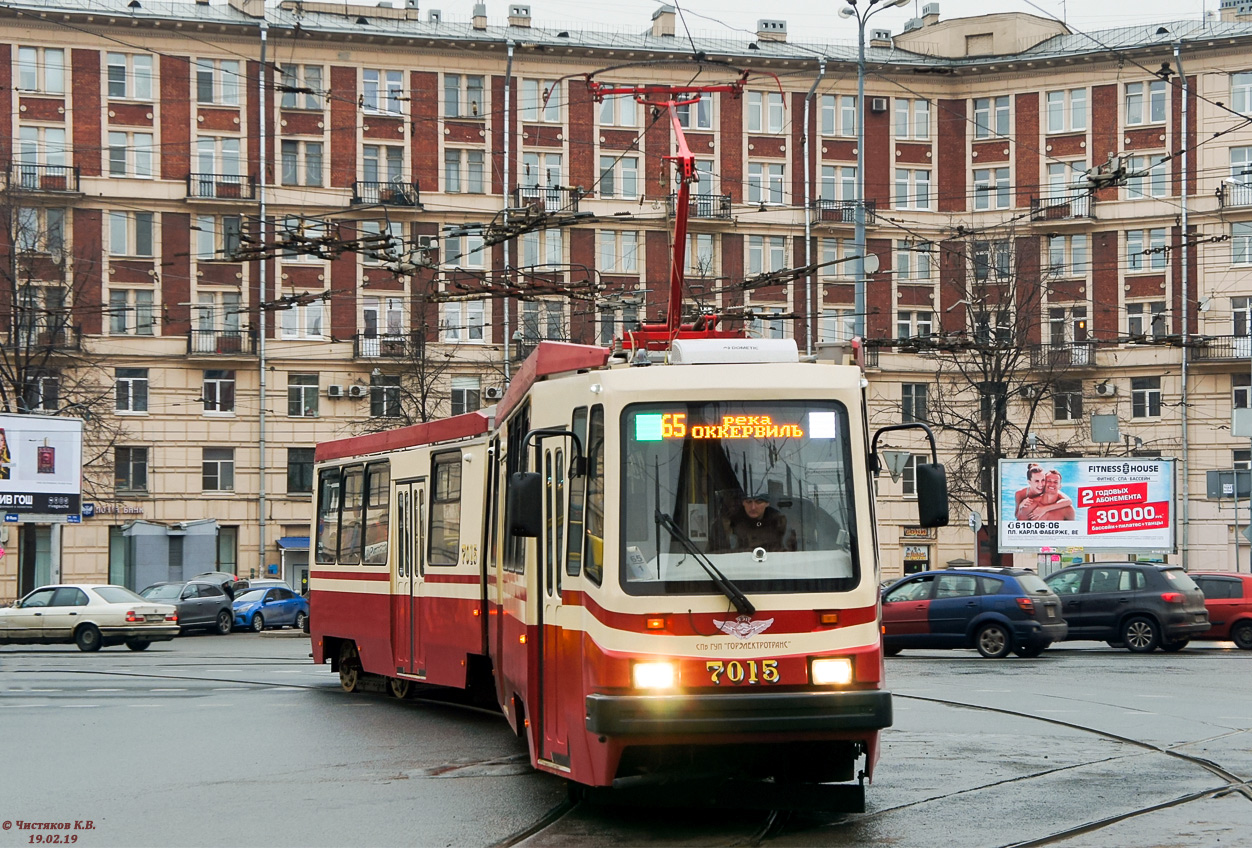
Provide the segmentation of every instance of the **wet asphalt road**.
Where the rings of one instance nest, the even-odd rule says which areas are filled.
[[[424,700],[398,702],[382,694],[345,695],[330,670],[310,664],[307,640],[277,634],[187,637],[136,654],[119,647],[84,655],[71,646],[0,647],[0,822],[91,822],[93,828],[56,832],[81,846],[596,845],[981,846],[1242,846],[1252,840],[1252,654],[1226,645],[1197,646],[1176,654],[1135,655],[1088,642],[1050,650],[1038,659],[981,660],[974,652],[907,652],[886,662],[897,721],[887,733],[865,815],[783,815],[712,809],[668,811],[583,804],[569,808],[561,780],[529,771],[523,749],[499,716]],[[13,826],[0,832],[0,848],[33,844],[37,832]]]

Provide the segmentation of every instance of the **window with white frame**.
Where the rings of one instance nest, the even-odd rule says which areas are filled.
[[[488,248],[484,247],[483,237],[481,233],[473,233],[457,237],[445,238],[443,242],[446,251],[444,261],[445,267],[454,268],[481,269],[485,267]]]
[[[974,106],[975,138],[980,139],[990,138],[994,136],[1007,136],[1010,132],[1010,98],[1005,96],[990,98],[975,98]]]
[[[856,315],[853,307],[829,307],[822,310],[819,328],[819,340],[823,342],[846,342],[855,337],[855,321]]]
[[[154,256],[154,212],[142,212],[110,211],[108,215],[109,231],[109,252],[111,256],[150,257]]]
[[[1048,91],[1045,95],[1046,132],[1050,134],[1069,132],[1085,131],[1087,127],[1087,90],[1083,88]]]
[[[40,172],[36,166],[48,166],[47,175],[54,176],[69,176],[65,128],[21,125],[18,130],[16,157],[16,174],[21,188],[37,189],[41,187]],[[55,169],[66,169],[59,173]]]
[[[153,56],[149,54],[130,54],[109,52],[106,59],[107,96],[111,99],[143,100],[150,101],[153,97]]]
[[[1159,417],[1161,413],[1162,394],[1160,377],[1137,377],[1131,379],[1132,418]]]
[[[281,242],[288,242],[290,246],[284,248],[282,254],[284,261],[301,261],[305,262],[322,261],[317,254],[317,243],[327,235],[327,223],[323,221],[295,216],[287,216],[279,220],[277,238]],[[296,246],[304,245],[303,249]]]
[[[1246,297],[1231,297],[1233,333],[1237,337],[1252,336],[1252,298]]]
[[[932,243],[910,240],[898,240],[896,244],[894,274],[897,281],[912,282],[925,282],[932,280],[933,260],[933,247]]]
[[[978,310],[970,312],[970,319],[972,326],[972,334],[977,344],[988,345],[992,344],[1005,345],[1012,343],[1013,319],[1012,311],[1006,309]]]
[[[485,117],[486,113],[484,94],[484,77],[476,75],[444,74],[444,116],[448,118],[472,118]]]
[[[747,326],[749,336],[754,338],[783,339],[790,337],[791,319],[781,317],[788,311],[782,306],[760,305],[753,304],[750,309],[752,317]]]
[[[373,69],[363,69],[363,92],[360,106],[367,111],[394,114],[404,114],[402,103],[406,98],[403,87],[403,72],[399,70]]]
[[[1053,235],[1048,237],[1047,246],[1047,260],[1046,271],[1049,275],[1057,277],[1080,277],[1086,275],[1089,267],[1088,250],[1088,237],[1085,233],[1073,235]]]
[[[757,275],[781,270],[787,266],[786,257],[786,236],[773,236],[751,235],[748,238],[748,269],[750,275]]]
[[[1127,320],[1127,332],[1129,336],[1142,338],[1150,335],[1154,338],[1164,337],[1168,332],[1167,310],[1165,301],[1153,301],[1151,302],[1131,302],[1126,304]]]
[[[1081,381],[1058,381],[1052,389],[1053,417],[1055,421],[1082,421],[1083,413]]]
[[[638,272],[638,232],[632,231],[600,230],[598,234],[598,270],[602,273],[617,273],[634,274]]]
[[[847,279],[851,273],[851,262],[845,261],[847,256],[850,255],[849,243],[846,239],[832,238],[823,238],[819,243],[819,252],[821,268],[819,273],[825,279]]]
[[[519,176],[519,185],[523,187],[561,187],[563,179],[563,156],[559,153],[522,152],[521,172]],[[560,195],[553,195],[552,200],[559,205]],[[523,191],[523,198],[532,197],[529,193]],[[541,192],[536,197],[545,197]]]
[[[639,305],[635,302],[623,302],[618,308],[606,304],[599,308],[599,317],[597,329],[597,343],[603,345],[610,345],[620,334],[638,329],[639,323]]]
[[[1231,375],[1232,403],[1232,408],[1239,409],[1244,409],[1252,407],[1252,375],[1246,372]]]
[[[288,406],[287,415],[291,417],[317,417],[319,412],[319,376],[314,373],[289,373],[287,380],[287,402]]]
[[[240,215],[198,215],[194,218],[196,253],[196,258],[203,261],[214,260],[232,261],[239,249],[241,242],[242,220]]]
[[[628,94],[605,96],[600,106],[600,126],[638,127],[638,105],[633,96]],[[610,82],[607,87],[615,87]]]
[[[600,156],[600,169],[599,192],[601,197],[608,198],[634,199],[638,197],[638,158],[633,156]]]
[[[896,139],[901,140],[930,140],[930,101],[923,99],[895,98],[894,130]]]
[[[17,207],[13,222],[13,239],[19,251],[48,254],[56,258],[62,257],[65,245],[66,209],[54,207],[41,208],[27,207]]]
[[[904,168],[896,168],[895,173],[895,206],[899,209],[909,209],[924,210],[930,208],[930,195],[931,173],[930,169]]]
[[[1130,230],[1126,232],[1126,268],[1130,272],[1165,270],[1167,263],[1166,228],[1154,228],[1146,230]]]
[[[206,492],[221,491],[234,491],[234,471],[235,465],[234,448],[216,448],[204,447],[202,458],[202,490]]]
[[[1127,158],[1127,169],[1128,173],[1126,185],[1127,197],[1131,199],[1142,197],[1164,197],[1169,193],[1170,171],[1167,165],[1170,157],[1163,155],[1149,155],[1147,156],[1132,156]]]
[[[366,182],[402,182],[404,173],[404,147],[397,145],[387,145],[367,144],[362,146],[362,179]]]
[[[559,81],[526,78],[521,81],[520,112],[522,121],[533,122],[561,123],[562,92],[563,84]]]
[[[280,64],[280,76],[281,108],[288,109],[322,110],[325,93],[323,86],[323,67],[318,65]]]
[[[18,91],[55,95],[65,95],[65,51],[61,48],[19,46],[17,50],[17,87]]]
[[[785,176],[785,164],[781,163],[755,162],[748,162],[748,173],[747,202],[754,203],[782,204],[784,200]]]
[[[320,296],[309,297],[307,302],[298,302],[279,312],[280,336],[285,339],[308,339],[319,340],[323,338],[323,328],[325,303]]]
[[[454,416],[473,412],[481,408],[481,382],[479,377],[451,377],[451,405],[450,414]]]
[[[542,339],[561,341],[567,339],[564,327],[564,303],[553,300],[522,302],[522,313],[521,317],[523,338],[532,343]]]
[[[933,334],[934,318],[933,311],[903,310],[897,313],[897,338],[901,339],[918,338],[928,338]]]
[[[482,300],[474,301],[453,301],[444,304],[442,326],[442,337],[445,342],[485,342],[485,305]]]
[[[778,133],[782,131],[784,126],[784,102],[782,92],[747,92],[747,120],[749,132],[759,132]]]
[[[240,60],[218,59],[198,59],[193,62],[196,97],[197,103],[230,106],[237,106],[240,102],[240,93],[243,88],[243,77],[241,73],[241,64]]]
[[[928,385],[924,383],[904,383],[900,386],[902,391],[901,414],[901,423],[927,422],[928,418]]]
[[[358,236],[362,242],[361,256],[365,264],[377,264],[390,261],[395,261],[400,258],[405,248],[404,233],[404,223],[400,221],[384,220],[364,220],[357,223]]]
[[[564,266],[563,230],[553,228],[524,233],[521,240],[522,248],[522,263],[524,267],[533,268],[545,266],[551,268],[560,268]]]
[[[153,159],[153,133],[109,131],[107,135],[108,149],[108,172],[110,177],[150,178],[154,176]]]
[[[1128,83],[1125,86],[1125,124],[1129,126],[1159,123],[1164,123],[1166,119],[1166,101],[1167,83],[1161,79],[1156,81]]]
[[[401,379],[399,375],[378,374],[371,376],[370,393],[370,417],[375,418],[390,418],[399,417],[402,411],[401,400]]]
[[[323,143],[285,139],[281,141],[281,185],[290,186],[307,186],[314,187],[323,185]]]
[[[147,447],[127,447],[114,447],[115,459],[115,489],[119,492],[146,492],[149,460]]]
[[[693,278],[710,278],[716,276],[715,253],[715,235],[710,233],[688,233],[686,240],[686,261],[688,277]]]
[[[241,330],[241,297],[238,291],[224,292],[215,292],[203,291],[198,293],[195,309],[195,319],[198,332],[206,334],[219,333],[226,337],[238,338]]]
[[[1086,164],[1085,159],[1065,162],[1048,162],[1046,172],[1046,177],[1049,193],[1054,196],[1061,195],[1086,186]]]
[[[452,193],[483,194],[485,190],[484,170],[485,154],[484,150],[447,148],[444,155],[445,163],[445,192]]]
[[[148,412],[149,388],[149,370],[145,368],[116,368],[115,373],[115,411],[121,413],[144,413]]]
[[[901,474],[901,494],[906,497],[917,497],[917,465],[929,463],[929,456],[915,454],[910,456]]]
[[[1011,278],[1013,267],[1013,259],[1012,242],[1008,240],[987,241],[977,240],[974,244],[974,249],[971,259],[973,274],[976,281],[997,280],[1007,280]]]
[[[203,411],[213,413],[233,413],[235,408],[235,370],[207,369],[203,372],[202,391]]]
[[[1010,208],[1011,202],[1010,168],[974,169],[974,210],[1005,209]]]
[[[139,335],[150,336],[154,334],[154,295],[151,290],[135,289],[115,289],[110,290],[109,299],[109,332],[113,335]]]
[[[398,297],[379,298],[375,297],[367,297],[362,300],[363,335],[367,338],[372,339],[383,336],[399,339],[403,337],[404,329],[404,307],[402,299]]]
[[[1234,265],[1247,265],[1252,264],[1252,222],[1231,222],[1231,239],[1232,247],[1231,260]]]
[[[1072,306],[1068,307],[1053,307],[1049,309],[1049,344],[1058,346],[1087,341],[1088,337],[1087,310],[1086,306]]]
[[[1246,115],[1252,114],[1252,71],[1232,73],[1230,77],[1231,106],[1234,111]]]
[[[713,128],[713,94],[705,93],[694,103],[689,103],[676,106],[676,112],[680,125],[686,130],[708,130]]]
[[[819,186],[819,198],[828,201],[855,201],[857,192],[857,170],[855,166],[839,165],[822,165]]]
[[[241,139],[236,137],[199,136],[196,141],[197,170],[200,174],[236,177],[242,176]],[[209,197],[216,196],[210,192]]]
[[[855,96],[823,94],[820,101],[821,135],[828,136],[857,137],[857,112]]]

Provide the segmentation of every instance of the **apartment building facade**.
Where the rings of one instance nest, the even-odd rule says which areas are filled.
[[[762,21],[757,36],[694,40],[679,37],[673,9],[660,8],[643,34],[561,31],[532,26],[529,6],[511,5],[507,21],[491,22],[482,3],[468,23],[409,7],[296,3],[23,2],[0,9],[0,97],[12,123],[1,139],[10,254],[22,261],[5,297],[71,316],[72,331],[46,340],[104,373],[111,438],[93,459],[84,499],[94,507],[79,525],[13,527],[0,564],[0,598],[14,597],[47,580],[106,579],[137,586],[161,571],[212,569],[280,575],[297,586],[306,570],[313,445],[318,441],[399,423],[416,393],[424,414],[458,413],[490,404],[523,354],[541,337],[607,344],[627,326],[665,313],[675,186],[671,125],[625,95],[594,101],[583,76],[625,85],[727,80],[751,72],[742,98],[719,93],[679,110],[688,142],[698,159],[686,264],[692,307],[724,311],[756,334],[794,338],[805,352],[848,340],[855,321],[850,256],[858,184],[869,209],[868,248],[879,260],[865,287],[871,424],[925,417],[936,392],[934,348],[988,331],[986,311],[970,304],[970,267],[1034,283],[1023,343],[1066,368],[1064,391],[1005,399],[1011,409],[1035,399],[1032,432],[1071,455],[1161,455],[1179,459],[1180,540],[1192,562],[1232,570],[1250,555],[1232,501],[1206,498],[1206,471],[1252,466],[1252,444],[1229,431],[1233,409],[1252,407],[1252,77],[1252,18],[1187,22],[1076,35],[1057,22],[1016,14],[941,21],[934,6],[899,34],[871,32],[866,100],[856,102],[856,45],[790,43],[784,21]],[[884,573],[980,556],[975,535],[962,525],[931,533],[912,526],[909,473],[880,483]],[[1126,438],[1115,444],[1091,441],[1090,415],[1117,415]],[[167,559],[137,563],[135,537],[164,536]],[[51,389],[21,411],[74,414]],[[1092,192],[1086,172],[1100,165],[1121,176]],[[865,174],[857,174],[858,121],[863,122]]]

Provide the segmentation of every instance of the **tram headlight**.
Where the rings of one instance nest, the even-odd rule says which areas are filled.
[[[632,682],[634,687],[640,689],[662,689],[671,688],[675,685],[676,677],[676,671],[674,663],[665,661],[652,661],[650,662],[636,662],[632,668]]]
[[[853,671],[852,661],[848,658],[819,658],[811,660],[810,673],[810,678],[813,685],[847,685],[852,681]]]

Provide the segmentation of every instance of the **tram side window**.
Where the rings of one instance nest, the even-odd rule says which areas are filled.
[[[388,561],[390,475],[388,463],[375,463],[367,467],[365,515],[365,544],[364,563],[372,565],[385,565]]]
[[[316,562],[322,564],[334,563],[336,559],[340,529],[339,523],[341,473],[339,468],[331,468],[320,471],[318,483],[318,499],[316,549]]]
[[[340,524],[341,528],[338,553],[338,561],[342,564],[360,564],[361,560],[362,537],[363,482],[364,469],[359,465],[343,469],[342,486],[342,511]]]
[[[582,567],[582,551],[584,543],[584,506],[586,490],[586,481],[574,478],[570,482],[568,518],[568,535],[566,561],[566,574],[570,576],[578,576]],[[579,407],[573,412],[572,429],[584,451],[587,449],[586,435],[587,427],[587,407]]]
[[[462,481],[461,474],[462,464],[461,451],[439,454],[434,458],[432,475],[434,483],[430,512],[430,545],[429,564],[433,566],[454,566],[459,562],[461,497]]]
[[[530,466],[525,451],[522,446],[530,425],[529,416],[529,408],[528,404],[520,409],[507,424],[507,452],[504,458],[504,481],[501,487],[505,492],[504,499],[507,505],[507,488],[514,472],[529,470]],[[524,573],[527,538],[520,536],[514,536],[506,533],[503,544],[504,550],[503,566],[505,570],[517,573]],[[509,518],[506,513],[506,526]]]
[[[605,491],[604,468],[605,462],[604,427],[604,410],[600,404],[592,408],[589,424],[587,442],[588,446],[585,523],[586,527],[584,558],[586,576],[597,585],[601,584],[603,577],[603,564],[605,512]]]

